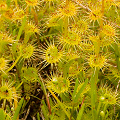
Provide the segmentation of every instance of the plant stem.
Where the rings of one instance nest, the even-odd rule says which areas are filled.
[[[30,33],[26,33],[25,31],[25,35],[24,42],[26,45],[27,43],[28,42],[30,37]]]
[[[64,22],[64,34],[66,38],[68,34],[68,17],[66,15]]]
[[[8,18],[7,22],[8,20],[9,26],[10,33],[12,33],[13,29],[12,31],[12,24],[10,20]]]
[[[120,54],[118,49],[118,45],[115,43],[114,47],[115,51],[115,55],[117,64],[118,71],[120,71]]]
[[[42,79],[41,75],[39,74],[40,80],[38,79],[41,85],[46,98],[46,101],[48,106],[49,113],[51,115],[52,112],[51,112],[51,106],[50,106],[49,97],[48,97],[47,91],[46,91],[45,85],[44,85],[43,79]],[[40,80],[41,80],[41,81]]]
[[[98,72],[99,72],[97,67],[96,66],[95,75],[95,85],[94,83],[95,87],[95,102],[96,100],[96,95],[97,93],[96,88],[98,80]]]
[[[105,104],[104,108],[103,112],[104,110],[104,114],[107,108],[107,105],[109,104]]]
[[[6,98],[5,100],[4,98],[2,108],[5,109],[6,102]]]
[[[16,60],[9,69],[5,71],[5,73],[9,72],[17,63],[21,57],[21,55],[19,56],[18,57]]]
[[[18,35],[16,39],[17,40],[19,40],[23,30],[24,30],[24,28],[26,21],[26,16],[23,18],[22,25],[19,30]]]
[[[17,104],[17,98],[16,91],[15,87],[13,87],[14,95],[14,102],[15,110],[16,110],[18,105]],[[18,114],[17,120],[19,120],[19,116]]]
[[[99,114],[99,112],[101,105],[101,103],[100,100],[97,108],[97,111],[96,120]]]
[[[38,26],[38,15],[36,11],[32,8],[31,12],[33,13],[35,22],[35,25]],[[37,34],[37,38],[38,44],[40,44],[39,35],[40,34]]]
[[[95,68],[94,71],[93,75],[92,73],[91,82],[91,98],[92,112],[93,120],[95,120],[96,116],[96,111],[95,107],[96,99],[96,95],[97,91],[96,93],[96,87],[98,79],[98,68]]]
[[[93,42],[95,49],[95,53],[98,57],[99,54],[100,48],[100,40],[98,38],[98,40]]]
[[[72,118],[72,117],[74,110],[74,106],[73,104],[71,111],[70,119],[69,120],[73,119]]]
[[[35,23],[38,27],[38,16],[34,9],[32,7],[31,11],[34,16]]]
[[[57,101],[67,116],[69,120],[70,120],[70,116],[68,112],[67,112],[65,107],[63,103],[61,102],[60,101],[53,92],[49,89],[48,89],[52,95]]]

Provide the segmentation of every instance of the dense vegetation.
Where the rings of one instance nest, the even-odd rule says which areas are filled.
[[[0,0],[0,120],[120,120],[120,86],[119,88],[120,80],[120,14],[120,0]]]

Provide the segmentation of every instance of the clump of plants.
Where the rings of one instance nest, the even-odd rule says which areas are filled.
[[[117,0],[1,0],[0,4],[0,75],[0,120],[74,120],[120,120],[120,86],[119,88],[120,80],[120,27],[120,2]]]

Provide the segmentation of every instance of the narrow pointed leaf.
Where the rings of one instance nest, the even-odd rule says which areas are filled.
[[[13,116],[13,119],[11,120],[17,120],[17,118],[19,114],[21,108],[24,100],[24,98],[22,98],[18,104],[18,105],[15,112]]]
[[[76,120],[81,120],[83,113],[85,104],[84,103],[79,111],[78,115]]]
[[[84,83],[76,95],[73,99],[74,102],[77,102],[80,96],[80,95],[85,88],[88,82],[88,79],[86,79],[85,83]]]

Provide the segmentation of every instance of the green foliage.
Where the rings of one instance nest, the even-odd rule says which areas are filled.
[[[80,109],[76,120],[81,120],[84,109],[84,105],[85,106],[83,103],[81,108],[82,109]]]
[[[119,89],[120,79],[120,30],[120,2],[117,0],[1,0],[0,3],[0,73],[0,120],[4,120],[35,119],[39,120],[43,119],[48,120],[109,120],[116,120],[120,119],[120,93]]]
[[[22,98],[19,102],[14,114],[12,120],[17,120],[17,118],[19,114],[21,108],[24,100],[24,98]]]
[[[5,116],[4,111],[1,107],[0,110],[0,118],[1,120],[5,120]]]

